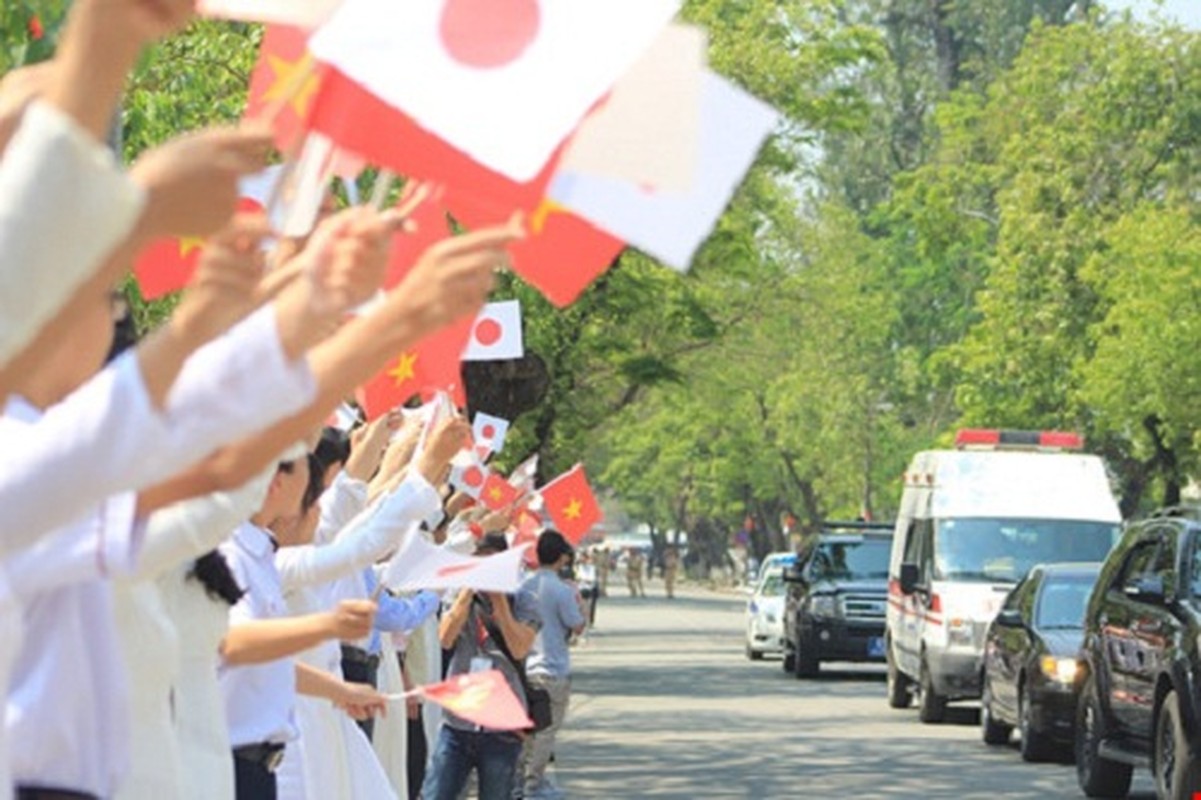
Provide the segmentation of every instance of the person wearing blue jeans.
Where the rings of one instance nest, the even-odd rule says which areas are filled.
[[[516,734],[496,732],[459,730],[448,725],[442,725],[422,793],[423,800],[456,800],[461,796],[472,769],[478,772],[479,800],[510,799],[516,774],[517,762],[522,750],[522,741]]]
[[[447,677],[488,670],[500,671],[516,697],[525,706],[526,700],[517,664],[523,662],[534,641],[540,622],[533,599],[521,591],[514,597],[493,593],[480,594],[464,588],[439,623],[439,636],[443,648],[452,650]],[[479,800],[510,800],[523,741],[513,732],[485,729],[459,717],[448,710],[437,740],[422,789],[423,800],[458,800],[473,769],[478,773]],[[489,555],[508,549],[504,534],[487,534],[476,549],[476,555]]]

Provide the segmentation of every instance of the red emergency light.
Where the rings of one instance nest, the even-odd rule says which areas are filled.
[[[1060,450],[1082,450],[1084,445],[1083,437],[1076,433],[1057,431],[1030,431],[987,429],[963,429],[956,434],[955,445],[960,450],[968,447],[981,448],[1018,448]]]

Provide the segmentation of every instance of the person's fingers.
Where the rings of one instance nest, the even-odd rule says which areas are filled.
[[[491,226],[457,236],[453,236],[442,240],[432,247],[441,255],[448,256],[480,250],[494,250],[505,246],[524,237],[524,231],[517,225],[511,223],[501,226]]]

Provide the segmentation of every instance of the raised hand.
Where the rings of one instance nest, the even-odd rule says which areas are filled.
[[[471,426],[461,418],[453,418],[441,422],[428,439],[424,450],[417,460],[416,468],[431,485],[439,485],[451,460],[462,448],[466,437],[470,436]]]
[[[206,236],[225,226],[234,214],[238,199],[238,178],[264,169],[271,144],[270,132],[248,128],[234,129],[215,129],[182,136],[148,152],[137,161],[131,170],[131,178],[147,191],[147,204],[138,232],[149,238],[167,236]]]
[[[239,215],[226,227],[208,240],[198,263],[196,272],[173,319],[173,324],[202,329],[201,338],[210,338],[224,331],[250,313],[256,305],[256,290],[262,278],[263,260],[260,244],[269,233],[268,225],[263,215]]]
[[[505,225],[485,228],[459,236],[452,236],[431,246],[391,294],[397,311],[409,319],[421,334],[431,332],[480,309],[494,285],[494,271],[507,263],[506,246],[524,236],[519,213]]]
[[[334,611],[329,612],[330,638],[346,641],[361,639],[368,636],[371,632],[377,607],[377,603],[367,600],[342,600]]]
[[[294,257],[298,268],[309,284],[313,312],[326,316],[344,314],[371,298],[381,285],[386,271],[391,233],[404,221],[390,217],[383,217],[373,210],[361,206],[343,211],[323,221],[300,254]]]

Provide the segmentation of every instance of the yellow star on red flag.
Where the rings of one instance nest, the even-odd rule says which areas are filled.
[[[394,366],[387,371],[387,375],[393,379],[397,387],[401,386],[407,381],[412,380],[415,376],[415,366],[418,359],[416,352],[411,351],[401,354],[398,358]]]
[[[582,513],[582,502],[577,498],[573,497],[571,501],[564,509],[564,515],[567,519],[574,520],[579,519]]]
[[[283,99],[301,73],[308,73],[299,87],[286,101],[298,118],[305,118],[313,98],[319,86],[319,77],[313,68],[314,64],[312,55],[306,51],[299,58],[292,60],[273,54],[266,54],[267,64],[274,74],[274,79],[263,95],[263,101],[268,103]]]

